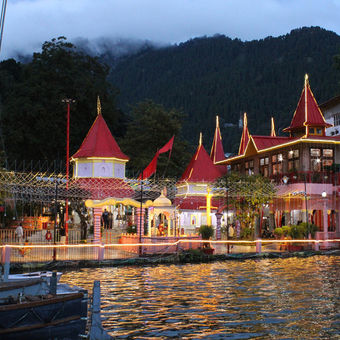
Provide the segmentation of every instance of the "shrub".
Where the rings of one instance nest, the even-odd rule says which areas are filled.
[[[290,233],[291,227],[289,226],[284,226],[282,227],[283,235],[286,236],[290,235]]]
[[[250,239],[252,235],[252,229],[248,227],[244,227],[241,231],[240,236],[241,239]]]
[[[137,226],[135,225],[132,225],[128,226],[126,230],[127,234],[136,234],[137,232]]]
[[[214,234],[214,230],[213,230],[212,226],[206,225],[201,225],[198,231],[202,238],[202,239],[206,240],[210,239],[213,235]]]
[[[314,224],[308,224],[308,229],[307,227],[307,223],[305,222],[303,222],[299,224],[299,226],[303,226],[303,228],[305,228],[304,236],[307,238],[308,238],[308,234],[310,233],[312,238],[316,237],[315,236],[316,231],[318,231],[318,227]]]
[[[291,228],[290,235],[292,239],[301,239],[305,237],[305,234],[306,230],[305,226],[301,225],[292,225]]]
[[[280,237],[283,235],[283,229],[280,227],[276,228],[275,227],[274,232],[275,236]]]

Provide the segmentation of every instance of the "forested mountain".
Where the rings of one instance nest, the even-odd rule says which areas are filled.
[[[333,56],[340,53],[340,36],[332,32],[316,27],[292,30],[289,34],[275,38],[271,37],[261,40],[245,42],[220,35],[193,39],[182,44],[159,49],[148,48],[126,58],[111,70],[110,79],[116,88],[120,88],[119,106],[125,112],[128,106],[148,98],[166,107],[183,110],[187,115],[183,129],[184,137],[193,144],[197,143],[199,131],[203,131],[205,145],[210,147],[214,131],[216,114],[220,115],[223,140],[226,153],[237,151],[241,131],[237,127],[241,112],[247,111],[250,132],[254,134],[270,134],[270,117],[274,115],[277,131],[288,126],[296,107],[304,82],[304,74],[308,73],[312,90],[319,104],[338,93],[340,74],[334,68]]]

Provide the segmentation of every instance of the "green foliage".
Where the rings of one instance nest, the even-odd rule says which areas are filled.
[[[203,240],[208,240],[213,236],[214,232],[213,227],[208,225],[201,225],[198,232],[202,237]]]
[[[301,224],[299,225],[291,225],[291,228],[290,235],[292,239],[301,239],[305,238],[306,234],[306,226],[305,226]]]
[[[34,53],[32,61],[26,64],[17,63],[13,60],[8,60],[0,63],[0,89],[3,102],[2,125],[5,141],[6,152],[10,160],[52,160],[65,158],[66,138],[66,104],[61,100],[69,97],[77,101],[71,105],[70,116],[70,154],[72,155],[80,146],[96,116],[96,101],[99,94],[102,104],[102,112],[109,127],[115,136],[121,136],[124,132],[123,115],[115,106],[115,99],[116,91],[106,79],[109,71],[108,67],[100,63],[97,59],[78,52],[74,46],[63,37],[42,44],[42,52]]]
[[[306,222],[303,222],[299,224],[300,227],[303,231],[305,239],[306,238],[308,238],[308,234],[310,233],[312,238],[314,238],[316,231],[318,231],[318,227],[314,224],[310,224],[309,222],[308,227]]]
[[[263,205],[268,203],[274,196],[275,192],[275,188],[268,178],[266,178],[260,175],[245,175],[235,172],[230,172],[225,176],[217,180],[216,185],[218,187],[227,189],[226,194],[228,197],[229,204],[231,204],[237,212],[237,217],[243,225],[249,226],[249,224],[254,226],[255,222],[255,218],[259,216],[259,212]]]
[[[130,156],[130,160],[127,166],[131,174],[137,176],[149,163],[152,160],[158,149],[164,145],[175,135],[172,153],[169,162],[169,152],[159,155],[157,166],[157,176],[180,176],[184,170],[183,166],[189,162],[190,158],[190,153],[188,153],[188,144],[181,139],[181,131],[183,114],[179,111],[173,109],[167,110],[161,105],[155,103],[149,100],[145,100],[132,107],[131,120],[128,124],[126,134],[124,138],[121,142],[122,149]]]
[[[252,229],[248,227],[243,227],[241,231],[240,236],[241,239],[251,239],[253,234],[253,230]]]
[[[135,225],[131,225],[127,227],[126,232],[128,234],[136,234],[137,232],[137,226]]]
[[[276,237],[281,238],[283,235],[283,229],[280,227],[278,227],[274,229],[274,233]]]
[[[290,235],[290,233],[291,227],[289,226],[282,226],[282,231],[284,236],[286,236]]]
[[[241,132],[237,127],[240,112],[248,112],[248,125],[252,134],[268,135],[270,130],[270,117],[274,111],[276,128],[289,126],[303,86],[304,73],[309,73],[311,85],[317,100],[321,103],[336,94],[339,78],[333,67],[333,55],[339,54],[340,38],[337,34],[317,27],[292,30],[288,35],[245,42],[220,35],[192,39],[179,45],[160,49],[149,49],[124,59],[113,69],[110,76],[114,84],[121,89],[120,103],[123,108],[147,98],[151,99],[166,106],[184,110],[188,115],[183,128],[186,132],[185,138],[193,144],[196,143],[198,133],[202,130],[207,146],[213,138],[216,112],[220,115],[221,130],[225,151],[237,153]],[[335,61],[340,69],[340,55]]]

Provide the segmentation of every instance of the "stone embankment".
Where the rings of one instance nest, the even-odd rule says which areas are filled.
[[[211,255],[207,255],[197,250],[193,250],[189,251],[184,251],[177,254],[165,255],[142,256],[140,257],[125,259],[104,260],[98,261],[91,260],[69,261],[54,261],[42,263],[41,262],[21,263],[10,263],[10,272],[15,273],[35,271],[58,270],[73,270],[79,268],[104,267],[129,266],[134,265],[146,265],[169,264],[195,263],[216,261],[239,260],[273,258],[304,257],[308,257],[318,255],[325,255],[340,256],[340,250],[292,252],[279,253],[275,252],[265,253],[243,253],[233,254]]]

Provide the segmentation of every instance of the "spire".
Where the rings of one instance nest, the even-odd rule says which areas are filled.
[[[101,104],[99,96],[97,96],[97,115],[101,115]]]
[[[276,137],[276,134],[274,121],[274,117],[271,117],[271,132],[270,136],[272,137]]]
[[[332,126],[326,122],[322,113],[319,107],[311,90],[309,83],[308,75],[306,73],[304,80],[304,86],[296,109],[290,125],[290,126],[282,131],[289,132],[295,134],[302,134],[307,135],[309,132],[308,127],[312,127],[321,128],[324,134],[326,128]]]
[[[124,154],[121,150],[119,146],[111,133],[101,113],[100,101],[98,96],[97,105],[98,114],[88,133],[80,147],[78,151],[74,154],[72,158],[100,157],[113,158],[124,161],[128,161],[129,157]]]
[[[244,113],[243,122],[243,130],[242,134],[239,149],[239,153],[237,154],[241,155],[244,154],[246,148],[250,137],[247,124],[247,115],[248,114]]]
[[[181,177],[180,181],[197,182],[212,182],[216,179],[222,175],[218,168],[213,163],[207,152],[202,144],[202,133],[200,133],[199,143],[195,153],[186,169]]]
[[[222,139],[219,126],[219,118],[220,117],[216,116],[216,125],[214,137],[212,146],[210,154],[210,157],[214,164],[217,162],[218,162],[225,159],[224,151],[223,148]]]

